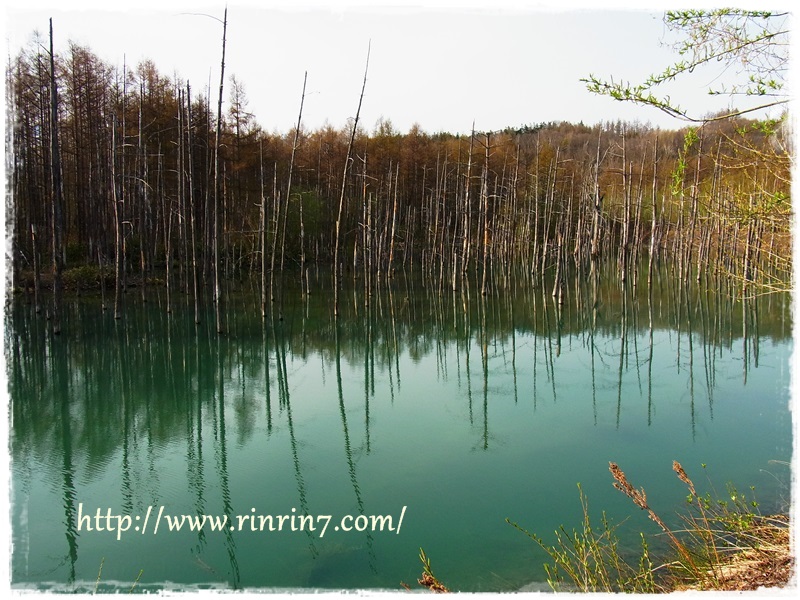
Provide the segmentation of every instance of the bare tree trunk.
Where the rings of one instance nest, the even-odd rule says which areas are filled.
[[[121,137],[120,150],[121,155],[120,166],[120,182],[118,202],[119,214],[119,239],[121,258],[120,263],[119,274],[121,278],[121,289],[124,294],[127,288],[126,274],[126,251],[123,227],[125,220],[126,194],[127,185],[126,166],[125,158],[126,152],[126,114],[127,84],[127,63],[123,54],[123,74],[122,99],[121,103],[122,109]],[[121,311],[118,317],[115,313],[115,318],[121,318]]]
[[[546,201],[544,213],[544,219],[542,243],[542,251],[540,271],[540,275],[543,283],[545,273],[547,260],[550,230],[555,201],[560,147],[557,146],[555,156],[551,163],[552,169],[548,169],[548,184],[546,190]],[[552,175],[549,173],[552,170]]]
[[[509,277],[512,269],[511,261],[516,262],[521,256],[514,251],[514,245],[517,240],[517,230],[516,226],[518,210],[518,194],[517,190],[519,182],[520,156],[520,145],[518,140],[517,145],[515,161],[515,167],[511,189],[511,208],[509,216],[509,223],[506,240],[507,245],[506,252],[508,263],[506,266],[506,271]]]
[[[264,189],[263,149],[263,138],[259,146],[260,168],[260,217],[259,221],[260,225],[260,242],[261,264],[261,307],[262,319],[266,319],[267,293],[266,273],[267,271],[266,248],[266,199]]]
[[[209,253],[212,249],[212,230],[213,220],[210,214],[210,193],[211,187],[210,176],[213,166],[211,161],[216,159],[212,153],[207,151],[210,144],[210,136],[209,132],[211,124],[211,118],[210,105],[211,99],[210,92],[211,84],[210,73],[206,95],[205,128],[206,153],[205,168],[203,170],[204,177],[203,220],[203,244],[202,265],[203,285],[208,287],[210,259]]]
[[[277,188],[277,162],[273,163],[273,191],[272,195],[273,199],[272,236],[272,244],[270,264],[270,281],[269,285],[270,291],[270,301],[273,302],[275,298],[274,291],[275,259],[277,251],[278,232],[280,220],[280,210],[281,206],[280,199],[280,195]]]
[[[170,314],[171,310],[172,261],[172,207],[165,191],[165,186],[163,172],[163,156],[159,143],[158,162],[158,175],[157,192],[160,196],[162,200],[162,211],[164,238],[166,297],[166,312]]]
[[[643,198],[644,191],[643,184],[644,170],[645,172],[646,149],[642,153],[642,160],[640,168],[640,174],[636,196],[637,200],[634,218],[633,239],[634,239],[631,257],[631,264],[635,266],[632,270],[632,282],[635,288],[638,283],[638,268],[636,267],[639,263],[640,251],[642,244],[641,222]]]
[[[470,195],[471,173],[471,165],[474,142],[474,121],[473,124],[471,134],[467,168],[465,179],[465,193],[463,217],[464,215],[462,247],[462,281],[467,272],[469,262],[470,248]]]
[[[591,250],[590,250],[592,262],[596,261],[600,254],[599,239],[599,234],[601,210],[601,204],[604,196],[600,194],[599,183],[600,157],[600,150],[602,129],[598,135],[598,142],[596,154],[594,186],[594,206],[592,226]]]
[[[195,323],[199,325],[200,321],[198,290],[196,246],[195,213],[193,167],[192,137],[191,130],[192,124],[191,101],[191,88],[187,81],[187,121],[188,173],[189,201],[190,225],[192,272],[192,280],[194,301]]]
[[[445,208],[445,200],[447,196],[447,156],[445,156],[442,169],[440,194],[437,194],[437,225],[441,221],[441,226],[437,226],[436,231],[438,239],[437,247],[439,270],[439,293],[441,293],[446,267],[448,263],[446,252],[446,241],[447,237],[446,232],[449,221]]]
[[[648,287],[652,286],[652,274],[656,243],[657,205],[657,178],[658,156],[658,136],[656,136],[654,149],[653,168],[652,193],[652,207],[650,240],[648,262]]]
[[[309,294],[309,290],[307,272],[305,252],[305,232],[303,214],[303,203],[301,195],[299,206],[300,228],[300,272],[301,294],[304,298]]]
[[[222,122],[222,105],[224,78],[227,22],[227,5],[224,12],[223,27],[222,54],[216,129],[216,134],[214,150],[214,188],[213,219],[213,237],[212,241],[213,247],[214,275],[214,294],[215,314],[217,333],[223,333],[221,313],[221,289],[219,275],[219,222],[220,168],[220,158],[219,153]]]
[[[112,127],[110,164],[111,190],[111,198],[114,212],[115,232],[115,286],[114,319],[121,319],[121,306],[123,258],[122,253],[122,230],[121,203],[117,193],[116,163],[117,157],[116,129],[117,127],[116,117],[112,115]]]
[[[486,293],[487,270],[488,270],[487,260],[489,240],[489,233],[488,194],[489,161],[490,149],[490,134],[486,132],[485,157],[485,161],[482,180],[481,193],[481,217],[483,226],[482,229],[482,268],[481,295],[485,297]]]
[[[625,129],[623,127],[622,134],[622,183],[623,205],[623,222],[622,241],[619,253],[619,258],[620,280],[624,283],[627,279],[628,253],[629,249],[630,227],[631,195],[631,183],[628,174],[626,147]]]
[[[56,85],[52,19],[50,19],[50,111],[51,172],[50,177],[52,200],[51,208],[52,214],[52,263],[53,285],[53,334],[61,334],[61,306],[63,290],[62,274],[63,270],[63,193],[61,171],[60,148],[58,138],[58,93]]]
[[[339,294],[340,274],[339,255],[341,222],[347,178],[351,160],[352,148],[357,128],[367,77],[369,61],[370,48],[368,45],[368,50],[365,70],[361,93],[348,147],[343,171],[342,184],[339,202],[337,218],[335,226],[334,265],[334,316],[338,318],[339,312]]]
[[[184,205],[184,175],[183,140],[184,136],[183,125],[183,106],[182,91],[179,87],[177,90],[177,105],[178,113],[176,116],[178,124],[177,129],[176,166],[176,212],[178,232],[178,250],[177,254],[178,270],[178,289],[180,290],[185,270],[184,266],[185,254],[181,256],[180,240],[183,227]],[[188,293],[188,289],[184,288],[184,291]]]
[[[143,138],[143,119],[144,83],[140,83],[139,94],[138,126],[137,147],[137,163],[136,176],[138,180],[137,186],[140,192],[137,196],[139,203],[139,225],[140,249],[139,256],[141,280],[141,298],[143,303],[147,301],[146,297],[147,279],[147,268],[146,251],[148,230],[146,225],[145,208],[146,181],[143,172],[144,166],[146,162],[146,155],[144,151]]]
[[[754,204],[753,195],[749,194],[749,214],[747,222],[747,228],[743,270],[742,295],[743,299],[747,298],[749,283],[754,280],[753,276],[752,257],[755,238],[754,217],[752,216]],[[743,300],[743,306],[745,304]]]
[[[535,276],[538,263],[539,241],[539,195],[540,151],[539,143],[540,139],[539,134],[537,134],[536,151],[536,170],[535,172],[533,202],[534,206],[533,215],[534,226],[533,241],[531,256],[530,274]]]
[[[362,259],[364,275],[364,299],[365,307],[369,307],[369,255],[369,239],[370,231],[369,202],[367,190],[367,155],[366,151],[362,163]],[[354,259],[354,278],[356,273],[356,265]]]
[[[285,199],[285,204],[282,217],[281,238],[281,251],[280,260],[281,282],[279,305],[279,313],[282,319],[282,308],[284,272],[285,240],[287,218],[291,195],[291,190],[294,162],[299,138],[307,79],[307,70],[304,75],[304,81],[300,107],[292,148],[289,167],[288,176],[287,189]]]
[[[396,227],[397,207],[397,199],[399,183],[399,161],[395,170],[395,181],[393,191],[393,197],[392,220],[389,255],[387,268],[388,278],[393,278],[394,274],[394,267],[393,265]],[[391,171],[389,175],[391,179]]]
[[[36,314],[41,313],[40,294],[40,262],[39,251],[37,243],[37,226],[33,224],[30,224],[30,234],[31,240],[34,275],[34,309]]]
[[[692,201],[690,227],[690,233],[686,250],[685,267],[686,268],[685,275],[686,282],[688,282],[689,272],[691,268],[691,259],[695,243],[697,225],[699,213],[699,189],[702,151],[704,138],[701,133],[698,140],[698,152],[697,156],[695,178],[692,187]],[[699,261],[697,267],[699,277]]]

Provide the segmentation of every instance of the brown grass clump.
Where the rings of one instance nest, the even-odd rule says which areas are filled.
[[[726,499],[712,498],[710,494],[701,497],[680,463],[673,461],[673,469],[680,480],[686,484],[690,492],[687,501],[692,510],[681,516],[687,526],[684,532],[684,547],[699,557],[698,564],[688,572],[685,589],[728,591],[753,590],[763,587],[782,587],[788,584],[794,573],[794,559],[791,553],[789,521],[785,515],[762,516],[758,510],[758,504],[753,498],[749,499],[729,484]],[[676,582],[675,589],[682,589],[680,583]]]
[[[417,582],[422,586],[423,586],[436,593],[449,593],[450,590],[447,588],[437,580],[427,573],[423,573],[421,578]]]
[[[430,560],[421,547],[419,557],[423,565],[423,571],[422,575],[418,580],[419,585],[425,587],[429,590],[436,593],[450,593],[450,591],[444,584],[443,585],[433,573],[431,567]],[[410,591],[411,588],[406,584],[402,582],[400,583],[405,589]]]
[[[788,518],[782,515],[767,517],[761,517],[751,526],[750,533],[756,542],[750,547],[735,549],[726,555],[695,582],[682,584],[676,581],[674,591],[701,590],[732,591],[750,591],[762,588],[780,588],[788,585],[794,573],[795,561],[790,549],[790,531]]]

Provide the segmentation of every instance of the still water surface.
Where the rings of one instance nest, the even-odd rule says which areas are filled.
[[[624,289],[610,278],[594,286],[579,278],[571,282],[560,308],[545,291],[522,285],[483,298],[474,292],[444,292],[400,279],[366,306],[361,291],[349,291],[337,326],[324,287],[306,299],[286,291],[284,321],[263,327],[256,294],[233,293],[227,303],[227,335],[214,334],[212,312],[196,327],[188,299],[167,314],[161,296],[142,304],[138,291],[127,294],[124,318],[118,321],[93,298],[70,302],[61,337],[53,339],[44,320],[23,299],[10,306],[5,324],[11,415],[13,587],[66,590],[94,590],[118,590],[139,589],[400,589],[401,580],[416,588],[419,547],[425,548],[438,577],[454,589],[469,591],[513,590],[545,580],[542,551],[505,521],[506,517],[550,540],[555,528],[580,526],[579,482],[594,514],[603,511],[622,525],[623,542],[635,547],[638,531],[657,533],[643,514],[612,488],[607,462],[617,462],[666,520],[673,519],[687,493],[671,472],[672,459],[679,460],[700,488],[753,485],[765,512],[788,504],[789,462],[792,448],[788,363],[792,349],[789,295],[772,295],[744,303],[729,299],[725,285],[692,286],[688,291],[662,273],[652,288]],[[332,515],[326,535],[301,531],[211,531],[167,530],[122,533],[79,530],[80,515],[130,515],[143,521],[149,509],[171,515]],[[405,506],[401,531],[332,531],[344,515],[391,515],[395,528]]]

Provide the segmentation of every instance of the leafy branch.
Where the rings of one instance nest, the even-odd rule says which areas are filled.
[[[677,119],[700,123],[721,120],[788,103],[789,99],[783,91],[788,62],[788,30],[783,26],[788,14],[737,9],[667,11],[663,20],[668,29],[679,32],[683,39],[672,46],[681,58],[658,73],[650,75],[641,85],[602,79],[592,74],[581,80],[590,92],[615,99],[654,107]],[[721,63],[725,71],[736,64],[744,82],[709,90],[710,95],[739,95],[777,98],[752,107],[733,111],[713,117],[699,118],[691,115],[667,95],[657,95],[654,90],[662,84],[673,81],[703,65]]]

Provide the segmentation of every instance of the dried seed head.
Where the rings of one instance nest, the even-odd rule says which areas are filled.
[[[691,494],[695,497],[697,495],[692,481],[690,479],[683,468],[679,462],[673,460],[673,469],[676,473],[679,479],[687,485]]]
[[[619,490],[631,499],[638,506],[644,510],[649,510],[644,489],[637,490],[628,482],[624,473],[615,463],[611,462],[609,465],[609,469],[612,475],[615,480],[614,487]]]

